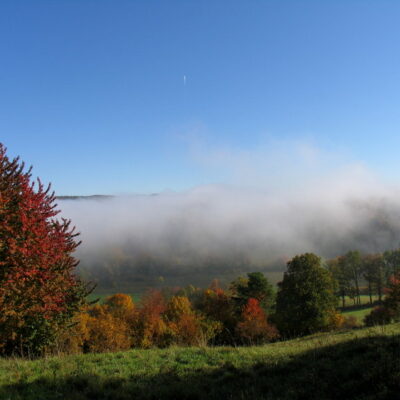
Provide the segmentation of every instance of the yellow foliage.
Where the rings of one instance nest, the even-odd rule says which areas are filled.
[[[189,315],[193,314],[192,306],[188,298],[184,296],[174,296],[168,301],[167,308],[164,314],[167,320],[171,321],[175,321],[179,320],[182,315]]]
[[[88,330],[87,325],[89,319],[91,318],[87,312],[82,311],[76,315],[73,320],[73,325],[67,329],[61,332],[58,338],[56,346],[58,351],[62,353],[73,354],[80,353],[83,351],[84,343],[90,339]]]
[[[103,352],[123,350],[129,349],[131,346],[130,328],[127,322],[115,317],[111,313],[105,312],[94,317],[88,317],[87,324],[88,338],[84,343],[84,351],[93,352]]]
[[[332,310],[329,314],[328,319],[329,317],[329,326],[328,324],[329,329],[339,329],[343,327],[346,321],[344,316],[340,313],[334,310]]]
[[[130,349],[132,343],[131,332],[131,328],[128,322],[114,316],[109,310],[108,305],[94,305],[76,315],[74,319],[74,325],[69,329],[60,334],[58,342],[58,350],[64,353],[95,352],[106,352]]]
[[[124,320],[128,320],[132,319],[135,311],[135,307],[131,296],[124,294],[119,293],[113,295],[109,297],[105,300],[105,304],[108,308],[108,310],[113,316]]]

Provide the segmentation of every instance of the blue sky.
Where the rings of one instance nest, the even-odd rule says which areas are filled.
[[[8,147],[10,155],[20,155],[44,181],[51,181],[57,194],[73,194],[155,192],[167,189],[180,190],[203,184],[231,183],[233,173],[218,154],[234,154],[230,159],[256,154],[255,160],[271,156],[277,148],[284,152],[285,144],[315,149],[322,154],[334,154],[333,162],[358,162],[384,178],[399,181],[400,171],[400,3],[393,1],[129,1],[76,0],[62,1],[5,1],[0,2],[0,140]]]

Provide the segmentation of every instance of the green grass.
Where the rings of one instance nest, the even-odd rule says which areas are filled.
[[[19,400],[51,400],[55,399],[76,400],[97,399],[101,400],[154,399],[263,399],[298,400],[303,399],[394,400],[399,398],[400,388],[400,324],[392,324],[384,327],[366,328],[331,334],[318,334],[298,339],[261,346],[246,347],[170,348],[166,349],[134,350],[111,354],[94,354],[59,357],[36,360],[0,359],[0,399]]]
[[[361,305],[365,305],[370,303],[370,299],[369,295],[361,295],[360,297]],[[350,297],[346,296],[345,297],[345,306],[347,307],[354,306],[354,302]],[[372,297],[372,301],[374,302],[378,300],[378,296],[377,295],[373,295]],[[340,306],[342,301],[341,297],[340,296],[338,299]]]
[[[370,308],[366,308],[355,310],[346,310],[342,311],[342,314],[345,316],[354,316],[361,325],[363,322],[364,317],[372,311],[373,307],[368,307]]]

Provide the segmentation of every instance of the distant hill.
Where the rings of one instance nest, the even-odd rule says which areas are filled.
[[[108,195],[91,195],[87,196],[57,196],[57,199],[60,200],[100,200],[113,198],[116,196]]]

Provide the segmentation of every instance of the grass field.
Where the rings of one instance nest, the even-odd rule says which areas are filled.
[[[361,305],[371,304],[370,303],[370,299],[369,295],[361,295],[360,297]],[[355,305],[352,299],[350,298],[351,297],[345,296],[345,304],[347,307]],[[378,300],[378,296],[374,295],[372,297],[372,301],[374,302]],[[341,298],[339,298],[339,303],[341,306]]]
[[[398,400],[400,391],[400,323],[382,327],[366,328],[331,334],[318,334],[294,340],[253,347],[178,348],[139,350],[110,354],[93,354],[58,357],[30,361],[14,359],[0,359],[0,398],[6,400],[51,400],[55,399],[78,400],[94,399],[105,400],[148,399],[279,399],[283,400],[318,399]]]
[[[372,311],[373,307],[368,307],[370,308],[366,308],[355,310],[346,310],[342,311],[342,314],[345,316],[353,316],[357,319],[360,324],[364,323],[363,322],[364,317]]]

